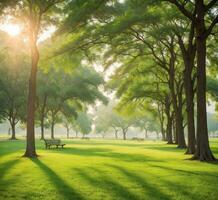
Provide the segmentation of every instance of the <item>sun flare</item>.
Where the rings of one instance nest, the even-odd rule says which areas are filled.
[[[9,35],[14,36],[18,36],[16,35],[20,34],[21,30],[21,27],[17,24],[4,24],[0,25],[0,30],[7,32]]]

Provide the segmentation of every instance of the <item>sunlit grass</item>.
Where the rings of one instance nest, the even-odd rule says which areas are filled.
[[[43,142],[38,141],[37,146],[39,157],[38,159],[29,159],[21,157],[24,151],[25,145],[24,141],[19,140],[17,141],[0,141],[0,199],[71,199],[75,200],[84,199],[91,199],[95,200],[102,199],[121,199],[125,200],[142,199],[158,199],[162,200],[167,199],[214,200],[218,199],[218,165],[210,163],[203,163],[196,161],[185,160],[191,156],[184,155],[184,151],[178,149],[173,145],[167,145],[161,142],[148,141],[146,142],[128,141],[80,140],[70,140],[66,141],[66,148],[62,149],[57,149],[45,150]],[[214,153],[218,158],[218,140],[213,140],[211,143]]]

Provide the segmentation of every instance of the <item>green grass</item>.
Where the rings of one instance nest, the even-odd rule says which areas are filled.
[[[184,155],[184,150],[176,149],[174,145],[167,145],[161,142],[114,141],[94,140],[87,141],[79,140],[68,140],[65,149],[57,149],[45,150],[43,142],[37,141],[37,153],[41,156],[37,159],[30,159],[21,157],[24,151],[25,145],[25,141],[20,140],[16,141],[0,141],[0,199],[15,200],[23,199],[62,200],[68,199],[73,200],[83,200],[88,199],[97,200],[101,199],[106,200],[112,199],[117,200],[133,200],[137,199],[150,200],[156,199],[165,200],[171,199],[182,200],[218,200],[218,165],[214,163],[205,163],[187,160],[190,156]],[[218,140],[214,140],[210,143],[217,158],[218,156]]]

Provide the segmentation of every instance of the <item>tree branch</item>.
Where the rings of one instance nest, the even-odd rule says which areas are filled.
[[[209,27],[206,31],[204,37],[206,37],[207,38],[211,33],[214,27],[218,22],[218,14],[214,19]]]
[[[206,12],[213,7],[213,4],[214,6],[217,1],[218,0],[212,0],[205,6],[205,10],[204,8],[205,12]]]
[[[187,17],[191,20],[194,21],[196,21],[196,19],[193,14],[186,9],[183,4],[180,3],[176,0],[166,0],[169,2],[175,5],[175,7],[176,5],[178,9]]]

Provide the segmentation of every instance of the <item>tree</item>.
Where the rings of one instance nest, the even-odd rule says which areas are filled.
[[[83,112],[79,112],[78,115],[77,121],[76,119],[80,132],[83,134],[83,137],[91,132],[92,128],[91,129],[92,122],[90,118],[87,114],[88,113]]]
[[[192,159],[197,159],[203,161],[211,161],[216,160],[212,153],[209,146],[208,133],[207,123],[206,100],[206,52],[207,48],[206,45],[207,39],[210,35],[214,27],[218,21],[218,16],[211,10],[216,6],[217,2],[216,0],[212,0],[207,4],[202,0],[197,0],[193,3],[188,1],[183,4],[176,0],[168,0],[168,2],[174,4],[177,9],[193,23],[196,33],[195,32],[196,40],[196,47],[197,69],[197,140],[196,145],[197,143],[197,148],[195,153]],[[212,22],[211,21],[208,26],[207,18],[211,19],[211,15],[213,17]]]
[[[57,0],[40,0],[36,1],[32,0],[18,0],[13,2],[13,4],[7,4],[7,6],[10,6],[9,9],[11,15],[16,17],[22,19],[21,23],[25,23],[25,27],[27,27],[27,32],[26,30],[27,35],[29,48],[31,53],[31,69],[29,81],[29,87],[27,107],[27,140],[26,151],[24,156],[29,157],[35,157],[37,156],[35,148],[35,142],[34,123],[36,96],[36,84],[37,70],[39,59],[38,41],[39,35],[43,30],[45,23],[51,21],[51,8],[61,1]],[[11,2],[13,1],[8,1]]]
[[[15,128],[18,122],[26,118],[25,112],[26,110],[25,106],[27,94],[27,80],[28,74],[29,64],[23,51],[25,50],[25,45],[22,40],[15,40],[6,35],[2,33],[4,39],[1,44],[2,59],[0,65],[0,89],[1,87],[0,95],[1,103],[0,112],[1,118],[8,120],[10,124],[12,132],[11,139],[16,139],[16,132]],[[20,50],[21,47],[24,50]],[[13,48],[12,46],[13,43]]]

